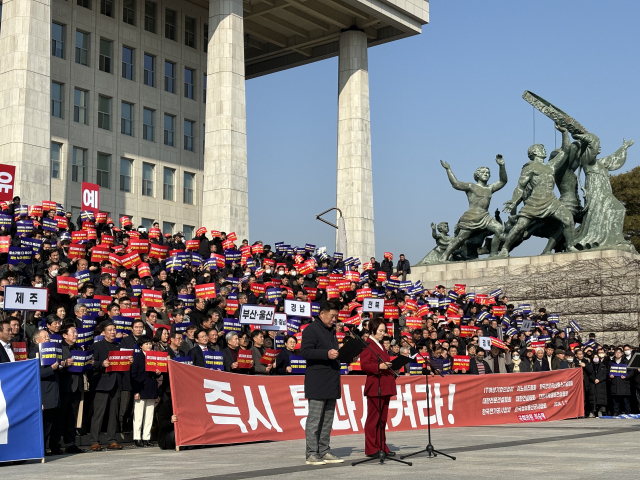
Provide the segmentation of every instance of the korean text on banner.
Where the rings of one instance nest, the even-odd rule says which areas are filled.
[[[240,375],[203,369],[169,361],[169,371],[174,413],[181,420],[175,424],[177,445],[227,444],[260,441],[278,441],[304,438],[304,420],[308,413],[308,404],[305,398],[303,376],[290,376],[272,377]],[[450,375],[432,380],[432,427],[497,425],[538,420],[556,420],[582,416],[585,411],[581,369],[567,369],[558,371],[484,376]],[[396,431],[427,428],[425,383],[421,376],[402,376],[397,381],[397,395],[390,401],[388,431]],[[366,377],[345,375],[341,377],[341,398],[337,400],[333,435],[361,433],[365,403],[362,391]]]

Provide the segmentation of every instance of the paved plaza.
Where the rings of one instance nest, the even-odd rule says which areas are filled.
[[[566,480],[615,476],[616,480],[637,479],[640,462],[637,453],[640,436],[640,420],[624,420],[581,419],[534,424],[440,429],[433,432],[433,446],[458,457],[455,462],[443,457],[429,459],[421,455],[412,458],[413,466],[409,467],[393,462],[381,466],[377,461],[353,468],[350,462],[364,457],[364,435],[339,436],[332,438],[333,452],[347,460],[344,464],[311,467],[304,465],[304,440],[223,446],[176,452],[150,448],[142,449],[128,448],[119,452],[103,452],[54,457],[48,457],[45,464],[33,462],[17,466],[4,466],[0,471],[2,479],[15,478],[96,479],[105,478],[196,479],[303,478],[307,479],[346,478],[388,478],[403,473],[414,475],[428,473],[436,478],[454,478],[495,479],[499,475],[506,475],[510,478],[527,478],[534,474],[537,479],[562,477]],[[387,438],[393,450],[408,454],[427,444],[427,431],[391,432]]]

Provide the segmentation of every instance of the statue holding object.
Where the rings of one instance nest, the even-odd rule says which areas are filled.
[[[477,183],[462,182],[458,181],[453,173],[449,164],[441,160],[441,164],[445,169],[450,182],[454,189],[466,192],[469,203],[469,208],[460,218],[454,230],[455,235],[442,255],[439,261],[448,261],[454,251],[458,250],[471,236],[485,231],[489,231],[494,234],[491,244],[490,256],[497,256],[503,232],[503,227],[488,211],[491,199],[494,192],[498,191],[507,184],[507,176],[504,159],[499,153],[496,157],[496,162],[499,166],[499,180],[491,185],[487,185],[490,175],[489,167],[479,167],[474,173],[474,179]]]

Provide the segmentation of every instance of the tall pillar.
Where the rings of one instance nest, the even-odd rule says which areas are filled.
[[[368,68],[367,49],[367,36],[361,31],[353,29],[342,32],[339,39],[338,120],[337,189],[337,207],[342,211],[345,221],[348,250],[348,256],[360,258],[363,263],[368,261],[375,253],[372,173],[370,127]]]
[[[14,195],[19,195],[23,204],[34,204],[49,198],[50,174],[50,153],[51,131],[50,126],[51,104],[50,93],[51,89],[50,66],[51,38],[51,17],[49,0],[2,0],[2,20],[0,36],[0,163],[15,165]]]
[[[244,51],[243,0],[209,0],[209,27],[210,37],[208,42],[204,172],[202,223],[206,228],[228,232],[235,231],[239,240],[248,238],[248,197]]]

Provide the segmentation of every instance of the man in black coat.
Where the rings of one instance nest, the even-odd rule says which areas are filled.
[[[203,352],[207,351],[208,337],[207,332],[203,329],[198,329],[194,335],[196,342],[196,346],[191,349],[188,353],[188,355],[193,361],[193,366],[206,367]]]
[[[409,261],[405,258],[404,254],[401,254],[397,266],[397,270],[396,274],[402,281],[406,281],[406,276],[411,273],[410,265]]]
[[[109,365],[109,352],[120,350],[119,344],[114,343],[117,329],[113,323],[107,323],[103,330],[104,339],[94,344],[93,382],[95,393],[90,431],[91,451],[102,451],[99,442],[99,435],[105,413],[108,405],[107,450],[119,450],[123,447],[116,443],[116,429],[118,418],[118,412],[120,400],[121,382],[121,375],[117,372],[106,372]]]
[[[132,431],[132,410],[133,400],[131,376],[131,371],[121,372],[121,385],[120,400],[118,414],[119,427],[121,432],[127,432]],[[141,351],[137,344],[138,338],[145,334],[145,323],[140,319],[135,319],[132,323],[132,334],[128,335],[122,339],[119,346],[121,350],[124,349],[133,350],[132,357],[136,355]]]
[[[339,346],[334,332],[339,310],[337,305],[333,302],[322,303],[319,316],[303,331],[300,353],[307,362],[305,374],[305,396],[308,400],[309,408],[305,431],[306,437],[306,463],[312,465],[322,465],[326,463],[340,463],[344,461],[330,452],[330,436],[335,410],[336,399],[341,398],[340,364],[337,359]]]
[[[10,322],[6,320],[0,322],[0,363],[6,363],[15,361],[15,357],[13,353],[11,342],[11,333]]]
[[[73,361],[72,356],[74,351],[81,350],[81,347],[76,345],[77,337],[77,331],[74,325],[65,325],[60,331],[62,338],[62,359],[61,368],[59,368],[59,385],[61,402],[62,434],[65,447],[65,453],[82,453],[75,443],[76,437],[76,426],[77,418],[83,387],[83,373],[69,372],[67,369],[73,365]]]

